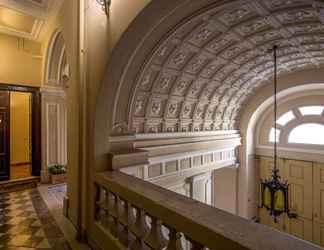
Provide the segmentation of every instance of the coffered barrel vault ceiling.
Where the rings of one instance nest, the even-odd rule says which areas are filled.
[[[132,101],[130,123],[135,133],[143,133],[225,130],[237,129],[239,113],[242,105],[255,91],[259,87],[264,84],[270,84],[273,73],[273,63],[272,54],[267,51],[275,44],[279,45],[279,75],[307,68],[321,67],[324,63],[324,1],[300,0],[255,0],[253,1],[226,1],[229,3],[208,10],[203,13],[189,19],[184,23],[180,25],[161,42],[138,75],[135,94]]]

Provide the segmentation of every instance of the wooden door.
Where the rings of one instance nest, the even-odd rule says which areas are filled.
[[[313,221],[310,219],[303,218],[299,216],[300,217],[294,218],[288,218],[288,216],[285,216],[284,231],[289,234],[293,235],[301,239],[312,242],[313,240]]]
[[[313,171],[312,162],[299,161],[291,160],[286,160],[285,165],[285,179],[288,180],[289,186],[289,207],[291,211],[297,213],[298,217],[301,217],[307,219],[312,220],[313,214]]]
[[[313,224],[313,242],[316,244],[321,245],[319,246],[324,247],[324,224],[316,221],[314,221]]]
[[[0,181],[4,180],[8,180],[10,177],[10,96],[9,91],[0,91]]]
[[[285,230],[288,233],[305,240],[309,241],[313,240],[313,196],[313,167],[312,162],[299,161],[291,160],[285,160],[284,175],[284,179],[288,181],[289,185],[289,205],[290,211],[297,214],[297,218],[290,218],[286,217]]]
[[[314,222],[313,225],[314,234],[313,238],[314,242],[315,243],[323,247],[324,247],[324,164],[322,163],[314,163],[313,170],[313,180],[314,184],[313,189],[313,193],[314,197],[313,202],[313,212],[314,210],[313,217]]]
[[[314,197],[313,201],[314,211],[314,221],[318,222],[319,223],[324,223],[324,164],[315,163],[314,166],[314,173],[313,177],[314,185]]]

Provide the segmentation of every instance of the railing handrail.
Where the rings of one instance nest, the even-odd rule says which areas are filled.
[[[95,183],[106,188],[110,192],[114,193],[123,199],[144,210],[150,215],[156,217],[164,223],[210,249],[226,250],[235,249],[268,250],[286,250],[290,249],[295,250],[319,250],[323,248],[264,226],[207,205],[140,179],[125,174],[117,171],[109,171],[107,172],[99,173],[95,175]]]

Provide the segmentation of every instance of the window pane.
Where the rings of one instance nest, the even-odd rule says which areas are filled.
[[[310,123],[306,124],[300,125],[294,128],[290,133],[288,141],[290,143],[298,143],[309,144],[324,145],[324,125],[322,125],[314,123]]]
[[[295,116],[292,111],[290,111],[288,112],[283,115],[278,119],[277,118],[277,123],[283,126],[287,124],[287,123],[295,118]]]
[[[273,128],[271,128],[269,135],[269,141],[271,142],[275,142],[275,129]],[[276,142],[279,142],[280,132],[280,130],[278,129],[276,129]]]
[[[307,106],[299,108],[300,111],[303,116],[306,115],[321,115],[324,109],[324,107],[322,106]]]

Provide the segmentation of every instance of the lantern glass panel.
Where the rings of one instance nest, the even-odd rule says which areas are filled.
[[[268,208],[271,208],[271,192],[269,187],[268,186],[264,186],[263,193],[263,205]]]
[[[285,195],[283,191],[284,190],[277,190],[274,195],[274,210],[279,211],[280,211],[284,212],[285,210]]]

